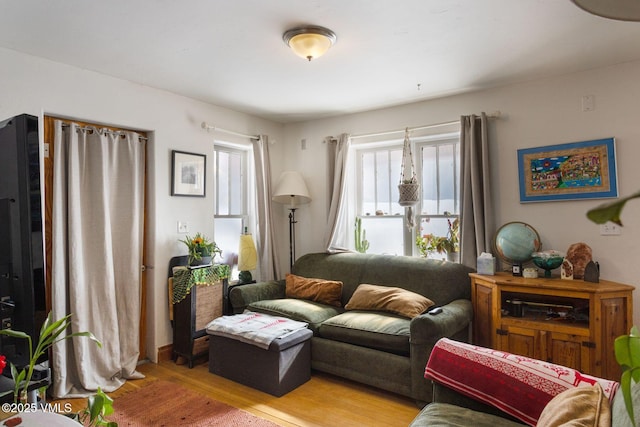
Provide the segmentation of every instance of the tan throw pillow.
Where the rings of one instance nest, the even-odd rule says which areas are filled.
[[[556,395],[544,408],[538,420],[537,427],[554,427],[558,426],[569,427],[611,427],[611,413],[609,400],[604,393],[602,387],[597,383],[593,386],[587,386],[572,388]]]
[[[291,298],[303,299],[322,303],[338,307],[342,307],[341,298],[343,283],[340,281],[336,281],[314,278],[307,278],[291,274],[286,274],[286,297]]]
[[[431,300],[419,294],[400,288],[366,284],[360,284],[355,291],[349,301],[344,308],[348,310],[363,310],[384,311],[389,312],[413,319],[435,304]]]

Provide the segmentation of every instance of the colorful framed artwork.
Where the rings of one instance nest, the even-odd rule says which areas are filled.
[[[172,175],[171,196],[184,196],[205,197],[206,160],[206,155],[172,150]]]
[[[614,198],[618,196],[616,173],[615,144],[614,138],[603,139],[524,149],[517,150],[518,161],[520,196],[520,203],[528,202],[606,198]]]

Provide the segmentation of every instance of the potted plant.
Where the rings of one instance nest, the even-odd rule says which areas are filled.
[[[96,394],[88,397],[87,406],[76,415],[76,420],[84,426],[90,426],[118,427],[117,423],[112,421],[108,421],[103,417],[110,415],[114,412],[113,405],[113,399],[107,395],[98,387]]]
[[[183,240],[179,240],[180,242],[185,243],[188,249],[188,261],[191,266],[211,264],[212,260],[215,258],[216,254],[221,255],[222,251],[218,247],[215,242],[210,241],[199,232],[192,238],[188,236]]]
[[[363,230],[361,224],[361,218],[357,217],[355,220],[355,247],[357,252],[362,253],[366,253],[369,247],[369,242],[366,238],[366,230]]]
[[[632,385],[640,382],[640,330],[634,325],[630,331],[630,335],[623,335],[616,338],[614,344],[614,348],[616,360],[622,369],[622,374],[620,382],[620,389],[623,394],[625,405],[630,418],[633,424],[634,418],[634,411],[632,399]]]
[[[446,253],[451,261],[459,251],[459,219],[457,218],[454,220],[447,219],[448,223],[448,231],[446,236],[438,236],[431,234],[418,235],[416,239],[416,244],[422,256],[426,257],[435,252],[440,253],[438,254]]]
[[[616,338],[614,344],[615,357],[622,370],[622,374],[620,382],[620,388],[623,395],[626,408],[632,424],[634,423],[635,418],[632,397],[632,386],[640,382],[640,330],[634,325],[628,335],[623,335]],[[625,205],[629,200],[640,198],[640,191],[623,198],[602,204],[588,211],[587,216],[590,220],[598,224],[603,224],[610,221],[622,226],[622,222],[620,216]]]
[[[54,343],[73,337],[86,337],[95,342],[97,346],[102,347],[101,342],[90,332],[80,332],[62,335],[69,325],[71,314],[53,323],[50,312],[41,328],[37,344],[34,351],[31,336],[25,332],[8,329],[0,330],[0,334],[28,341],[29,355],[29,364],[20,370],[10,363],[12,376],[15,384],[14,389],[0,395],[0,397],[13,392],[15,404],[18,400],[22,403],[38,403],[29,401],[28,386],[31,380],[38,361],[49,349]],[[104,417],[113,413],[113,400],[98,387],[96,394],[88,397],[86,408],[71,417],[83,425],[90,426],[96,426],[117,427],[117,423],[108,421]],[[6,365],[6,359],[3,354],[0,358],[0,375]]]
[[[13,392],[15,404],[19,401],[23,403],[27,403],[28,397],[28,386],[32,379],[34,371],[39,359],[47,352],[51,346],[57,342],[74,337],[86,337],[93,341],[100,347],[102,347],[101,342],[90,332],[79,332],[63,335],[70,323],[71,314],[54,322],[53,323],[50,312],[41,328],[38,341],[34,350],[31,336],[25,332],[8,329],[4,329],[0,330],[0,334],[20,339],[25,339],[28,341],[29,355],[29,364],[20,370],[14,365],[10,364],[13,382],[15,383]],[[12,392],[10,391],[1,395],[5,395]]]
[[[407,207],[412,207],[416,205],[419,201],[420,193],[420,185],[417,180],[417,178],[414,174],[410,179],[402,179],[400,184],[398,185],[399,197],[399,202],[400,206]]]

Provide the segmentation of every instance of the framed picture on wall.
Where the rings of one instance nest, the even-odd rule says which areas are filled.
[[[601,139],[524,149],[518,150],[518,159],[520,198],[520,202],[608,198],[614,198],[618,196],[616,173],[615,142],[614,138]]]
[[[172,150],[171,177],[172,175],[171,196],[186,196],[205,197],[206,167],[206,155]]]

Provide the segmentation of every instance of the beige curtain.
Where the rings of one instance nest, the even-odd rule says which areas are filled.
[[[86,338],[78,337],[62,341],[53,347],[53,393],[55,397],[82,397],[94,392],[99,387],[106,391],[113,391],[122,385],[126,379],[143,377],[135,369],[138,360],[143,226],[143,212],[145,164],[145,144],[135,132],[110,132],[105,129],[83,128],[76,124],[64,127],[61,121],[55,120],[52,243],[52,313],[55,320],[72,313],[71,332],[90,331],[103,343],[102,349]]]
[[[329,189],[330,204],[329,209],[327,227],[327,232],[325,238],[327,251],[331,253],[336,252],[348,251],[348,243],[345,241],[347,221],[345,213],[345,203],[347,180],[348,164],[351,142],[350,134],[342,134],[336,143],[328,141],[329,153],[329,178],[330,182]]]
[[[491,197],[490,171],[489,160],[489,145],[486,115],[483,111],[479,117],[474,115],[461,117],[461,159],[462,175],[460,187],[461,199],[460,232],[461,236],[460,249],[460,263],[476,269],[476,259],[481,252],[491,252],[491,237],[493,233],[493,213]]]
[[[255,165],[257,202],[256,213],[258,223],[256,237],[256,243],[260,267],[259,271],[261,281],[281,279],[278,257],[275,247],[275,233],[273,225],[271,177],[268,143],[268,137],[265,135],[260,135],[259,140],[253,143],[253,147],[254,161]]]

